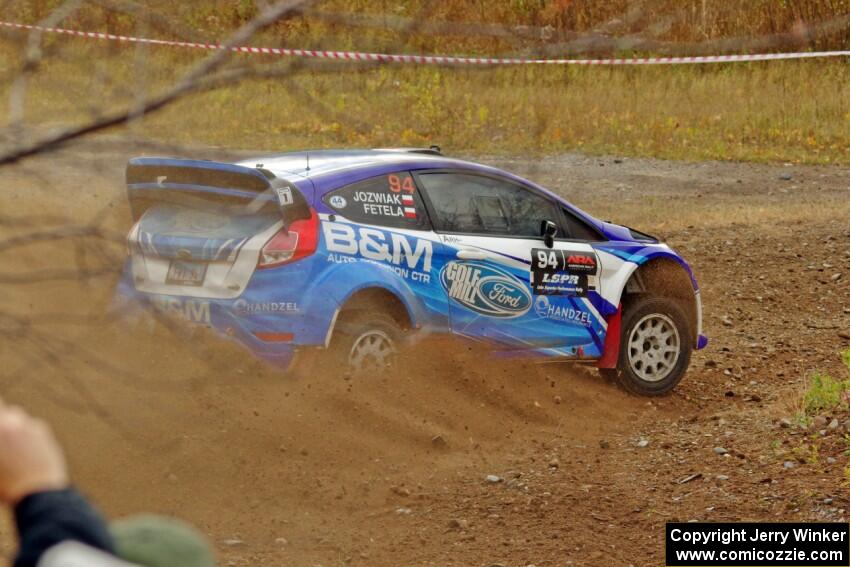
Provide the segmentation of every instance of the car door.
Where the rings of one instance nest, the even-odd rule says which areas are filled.
[[[600,287],[598,259],[589,242],[566,238],[564,213],[558,203],[545,194],[500,176],[462,171],[418,172],[415,179],[423,193],[434,228],[442,242],[440,282],[448,297],[450,324],[453,334],[495,342],[511,349],[543,351],[547,354],[592,358],[600,355],[604,338],[604,322],[586,297]],[[553,221],[561,233],[549,248],[540,233],[543,221]]]
[[[441,244],[432,230],[422,199],[410,173],[406,171],[392,171],[352,183],[326,193],[322,199],[323,204],[334,214],[324,218],[322,222],[323,239],[327,252],[327,262],[338,265],[342,270],[325,270],[326,277],[332,277],[334,284],[332,293],[344,294],[353,289],[378,286],[386,288],[396,294],[412,312],[418,326],[431,330],[446,331],[448,325],[446,297],[439,283],[439,270],[434,258],[440,255]]]

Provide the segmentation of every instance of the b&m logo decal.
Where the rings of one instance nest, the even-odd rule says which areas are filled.
[[[526,313],[532,305],[532,298],[522,282],[507,272],[477,262],[459,262],[453,261],[446,264],[441,273],[441,283],[448,294],[449,298],[473,311],[489,316],[506,318],[517,317]]]

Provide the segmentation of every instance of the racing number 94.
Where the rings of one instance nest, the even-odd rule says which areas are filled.
[[[413,194],[415,191],[415,187],[411,176],[409,175],[400,176],[395,174],[391,174],[387,176],[387,181],[391,192],[396,193],[402,193]]]
[[[545,270],[546,269],[557,270],[561,269],[560,267],[562,255],[557,253],[553,250],[537,249],[537,259],[536,268]]]

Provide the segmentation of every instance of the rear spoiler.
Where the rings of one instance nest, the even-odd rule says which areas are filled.
[[[292,184],[276,177],[268,170],[215,161],[157,157],[138,157],[129,160],[126,170],[126,183],[133,216],[138,219],[147,207],[137,205],[141,202],[149,204],[158,200],[157,190],[164,198],[166,193],[175,193],[230,202],[252,201],[268,191],[267,201],[276,201],[286,221],[310,217],[308,204],[299,190]]]
[[[128,190],[143,189],[189,189],[193,187],[202,191],[206,189],[221,189],[243,191],[255,195],[270,188],[273,174],[264,170],[226,163],[203,160],[151,157],[131,158],[126,168],[126,179]]]

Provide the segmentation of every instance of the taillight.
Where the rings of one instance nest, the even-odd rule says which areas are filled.
[[[283,228],[274,235],[262,248],[258,262],[258,269],[270,268],[293,262],[313,254],[317,248],[318,242],[319,218],[315,211],[311,207],[310,211],[311,215],[309,219],[293,221],[287,229]]]

